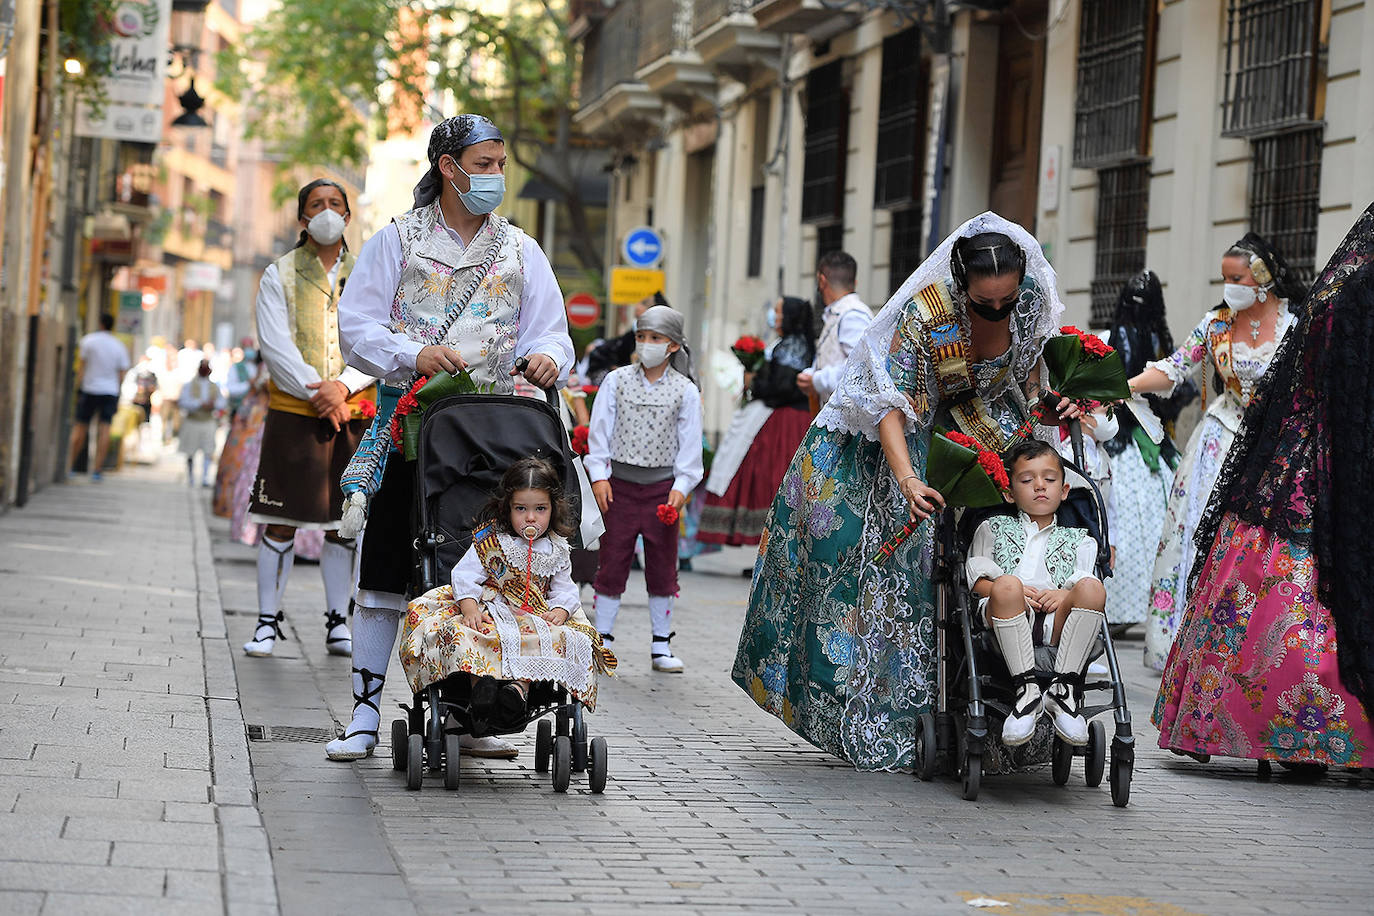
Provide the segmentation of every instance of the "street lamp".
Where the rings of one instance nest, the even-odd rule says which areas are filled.
[[[179,101],[184,109],[183,113],[171,122],[172,127],[188,127],[197,128],[210,126],[208,122],[197,112],[204,107],[205,101],[195,89],[193,76],[189,88],[179,96]]]

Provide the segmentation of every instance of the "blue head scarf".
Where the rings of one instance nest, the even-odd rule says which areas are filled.
[[[442,186],[443,177],[438,167],[439,159],[447,154],[456,160],[464,149],[477,143],[492,140],[504,142],[503,135],[493,122],[481,115],[466,114],[447,119],[435,126],[431,133],[428,144],[428,160],[431,167],[413,190],[414,209],[426,206],[439,197]]]

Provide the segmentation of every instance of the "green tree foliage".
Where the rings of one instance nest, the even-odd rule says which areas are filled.
[[[502,127],[510,156],[530,173],[555,188],[570,211],[572,246],[583,266],[599,275],[603,267],[599,245],[589,226],[567,155],[573,141],[571,118],[577,75],[577,47],[568,37],[568,0],[510,0],[505,11],[500,3],[427,0],[285,0],[246,35],[243,47],[229,51],[221,61],[218,89],[249,104],[248,129],[283,156],[285,166],[335,163],[358,167],[366,161],[369,135],[380,138],[390,129],[406,130],[441,116],[443,98],[451,98],[457,111],[485,113]]]

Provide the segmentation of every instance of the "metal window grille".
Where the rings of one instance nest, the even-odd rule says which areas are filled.
[[[917,199],[924,153],[928,76],[925,61],[920,52],[920,29],[913,28],[886,38],[883,43],[880,99],[879,103],[874,206],[879,207],[905,204]]]
[[[1317,76],[1318,34],[1321,0],[1229,0],[1227,23],[1227,71],[1223,135],[1250,137],[1311,121]]]
[[[1316,238],[1319,207],[1321,162],[1323,147],[1323,125],[1317,124],[1281,134],[1252,140],[1252,165],[1249,191],[1251,228],[1269,241],[1285,259],[1301,281],[1309,285],[1315,277]]]
[[[604,19],[590,31],[584,40],[580,101],[584,106],[592,103],[615,85],[634,81],[640,38],[641,13],[639,0],[628,0],[616,4],[606,15]]]
[[[804,223],[842,219],[849,100],[843,85],[843,61],[837,61],[811,71],[806,81],[806,112],[801,217]]]
[[[750,201],[748,247],[747,264],[747,276],[751,278],[760,277],[762,270],[766,193],[766,186],[761,185],[751,188]]]
[[[844,228],[842,222],[837,222],[832,224],[818,227],[817,232],[817,258],[832,251],[843,250],[843,242]]]
[[[1094,276],[1091,286],[1090,328],[1109,327],[1121,288],[1131,277],[1145,268],[1150,165],[1148,161],[1099,170]]]
[[[641,29],[637,60],[638,67],[643,67],[669,54],[675,47],[674,27],[678,11],[678,0],[640,0],[643,25]]]
[[[892,219],[889,258],[889,286],[893,291],[918,267],[924,257],[921,249],[922,217],[922,209],[918,206],[892,211]]]
[[[1155,27],[1155,3],[1151,0],[1083,0],[1079,37],[1074,152],[1075,166],[1093,168],[1139,158],[1147,153],[1150,54]]]

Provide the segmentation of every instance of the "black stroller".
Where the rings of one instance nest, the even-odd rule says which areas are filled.
[[[1004,773],[1049,763],[1057,785],[1067,784],[1075,755],[1085,757],[1085,782],[1094,787],[1101,783],[1107,762],[1105,724],[1093,717],[1112,710],[1116,726],[1110,749],[1110,791],[1114,805],[1125,808],[1129,801],[1135,746],[1124,688],[1108,624],[1104,624],[1090,660],[1106,657],[1107,679],[1087,677],[1075,689],[1081,699],[1087,693],[1106,693],[1100,703],[1083,705],[1082,714],[1089,722],[1089,743],[1079,749],[1061,740],[1043,717],[1029,743],[1010,749],[999,741],[1001,724],[1015,703],[1016,688],[971,597],[964,575],[968,546],[979,523],[996,513],[1015,511],[1011,506],[980,510],[965,510],[956,522],[953,512],[942,514],[937,530],[935,569],[938,658],[938,698],[935,712],[922,714],[917,725],[914,756],[917,776],[927,781],[940,772],[961,777],[963,798],[976,800],[984,773]],[[1059,523],[1087,529],[1099,546],[1095,569],[1099,579],[1111,575],[1105,506],[1096,487],[1081,469],[1083,462],[1081,431],[1076,420],[1071,425],[1076,463],[1064,462],[1074,487],[1058,512]],[[1037,647],[1035,675],[1044,689],[1053,675],[1054,647]]]
[[[473,519],[496,490],[504,471],[518,459],[535,455],[551,462],[561,473],[576,518],[579,514],[579,492],[568,436],[553,405],[556,394],[550,390],[548,403],[521,396],[483,395],[453,395],[437,401],[424,412],[418,443],[415,515],[415,582],[422,593],[445,581],[471,544]],[[560,685],[536,681],[529,689],[527,714],[519,721],[499,721],[479,714],[472,708],[470,676],[457,674],[427,687],[406,707],[407,718],[392,721],[393,769],[406,772],[408,789],[420,790],[425,770],[443,772],[445,788],[458,789],[460,778],[460,737],[523,733],[528,724],[536,721],[535,770],[542,773],[552,770],[552,786],[556,792],[567,792],[573,772],[587,772],[590,791],[603,792],[607,778],[607,747],[604,737],[589,740],[581,703]]]

